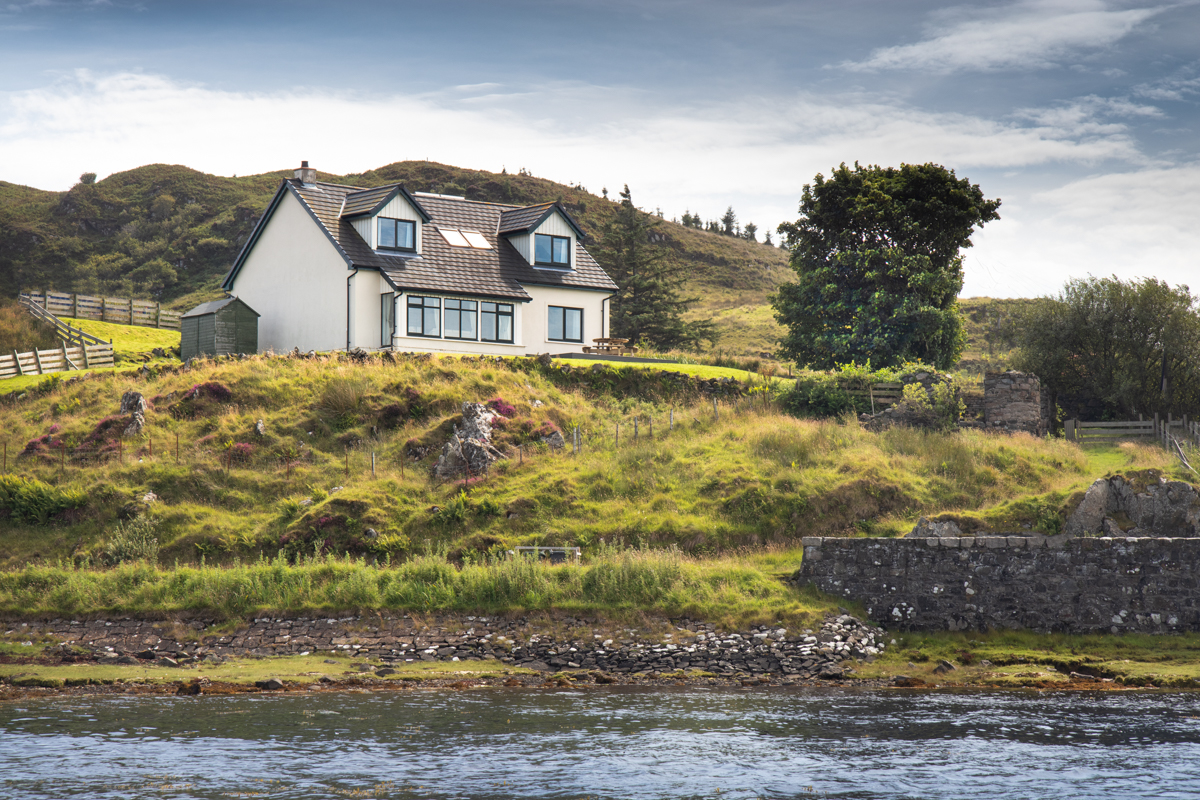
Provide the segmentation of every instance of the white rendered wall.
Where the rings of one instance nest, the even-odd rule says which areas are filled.
[[[259,313],[258,350],[263,351],[287,352],[296,347],[303,351],[341,349],[345,347],[346,315],[346,278],[351,274],[344,260],[326,235],[290,190],[283,196],[234,280],[231,292]]]
[[[526,284],[522,286],[533,299],[525,305],[523,337],[527,353],[555,353],[582,352],[584,346],[593,346],[593,340],[608,335],[607,304],[603,301],[609,296],[606,292],[531,285]],[[548,306],[557,306],[583,309],[583,343],[552,341],[548,339]]]
[[[375,350],[381,347],[381,293],[393,291],[377,271],[369,270],[359,270],[350,280],[351,337],[349,349],[360,348],[367,350]]]

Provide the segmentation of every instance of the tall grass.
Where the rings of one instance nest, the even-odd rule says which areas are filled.
[[[297,613],[330,610],[484,611],[545,610],[591,611],[617,615],[639,612],[720,620],[732,624],[790,619],[801,620],[833,610],[835,603],[809,595],[803,596],[748,561],[732,557],[702,562],[672,550],[609,550],[585,564],[552,565],[523,558],[493,559],[456,568],[439,555],[429,553],[391,567],[348,558],[310,558],[293,565],[280,558],[224,567],[205,565],[162,570],[145,563],[126,563],[107,571],[43,565],[0,573],[0,613],[27,616],[72,615],[88,613],[129,614],[195,612],[231,619],[258,611]]]

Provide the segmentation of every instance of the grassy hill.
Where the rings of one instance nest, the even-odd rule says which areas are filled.
[[[23,288],[50,288],[65,291],[156,299],[183,310],[218,295],[218,285],[283,177],[291,177],[291,170],[231,178],[205,174],[182,166],[156,164],[118,173],[91,184],[80,183],[65,192],[44,191],[0,181],[0,294],[11,296]],[[725,337],[721,348],[743,356],[770,351],[776,334],[775,322],[761,309],[767,295],[786,275],[786,253],[776,248],[664,222],[659,228],[668,261],[686,277],[688,291],[702,298],[693,314],[706,317],[716,314]],[[366,187],[399,181],[412,190],[462,195],[490,202],[529,204],[550,200],[561,200],[588,233],[594,233],[614,214],[615,204],[586,190],[527,175],[498,174],[421,161],[396,163],[358,175],[319,174],[320,179]]]
[[[0,475],[0,514],[7,516],[0,539],[0,567],[11,568],[35,560],[78,559],[98,563],[119,535],[118,524],[149,504],[165,563],[338,553],[400,559],[431,550],[471,559],[525,544],[574,544],[593,554],[606,547],[674,546],[699,557],[766,547],[793,549],[806,534],[886,535],[906,532],[919,515],[951,514],[970,529],[1007,529],[1027,523],[1043,529],[1059,522],[1071,496],[1104,472],[1129,466],[1171,467],[1161,449],[1135,447],[1085,451],[1064,442],[966,432],[941,436],[902,428],[877,435],[840,422],[795,420],[776,411],[767,386],[739,406],[724,405],[717,420],[710,401],[660,371],[545,367],[535,361],[414,357],[358,363],[336,356],[308,359],[254,357],[138,372],[104,372],[71,381],[52,376],[22,399],[0,403],[8,475]],[[482,480],[443,482],[429,472],[466,402],[500,397],[515,409],[495,438],[511,455]],[[141,435],[120,439],[128,420],[115,414],[127,390],[141,391],[152,404]],[[554,429],[569,434],[580,429],[582,453],[550,452],[540,439]]]

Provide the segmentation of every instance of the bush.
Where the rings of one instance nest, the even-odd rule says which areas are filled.
[[[86,504],[87,496],[82,490],[64,490],[35,479],[11,475],[0,475],[0,510],[5,510],[13,520],[44,524],[53,516],[68,509],[81,507]]]
[[[114,566],[122,563],[143,561],[152,564],[156,563],[159,550],[159,542],[157,536],[157,526],[153,518],[148,515],[139,516],[125,522],[119,522],[112,537],[99,558],[106,566]]]

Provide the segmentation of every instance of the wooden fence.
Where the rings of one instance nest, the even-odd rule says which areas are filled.
[[[1093,442],[1108,442],[1125,439],[1150,439],[1166,445],[1168,436],[1174,437],[1192,445],[1200,446],[1200,424],[1185,415],[1181,418],[1175,418],[1170,415],[1164,421],[1157,414],[1151,419],[1140,419],[1135,421],[1081,422],[1075,419],[1066,420],[1064,424],[1066,440],[1084,443]]]
[[[112,345],[108,343],[68,347],[65,342],[59,348],[21,353],[14,351],[8,355],[0,355],[0,380],[23,375],[36,375],[68,371],[72,369],[88,369],[114,366],[114,355]]]
[[[44,309],[54,315],[131,325],[179,330],[181,313],[161,308],[161,303],[123,298],[108,298],[56,292],[30,292],[21,294],[21,298]]]
[[[877,407],[882,408],[897,404],[903,398],[903,383],[878,383],[870,385],[864,389],[850,389],[846,392],[853,396],[870,398],[873,414]]]
[[[26,296],[22,296],[19,301],[36,317],[54,326],[59,338],[67,343],[82,346],[90,344],[105,344],[105,341],[70,325],[42,307],[29,300]]]

